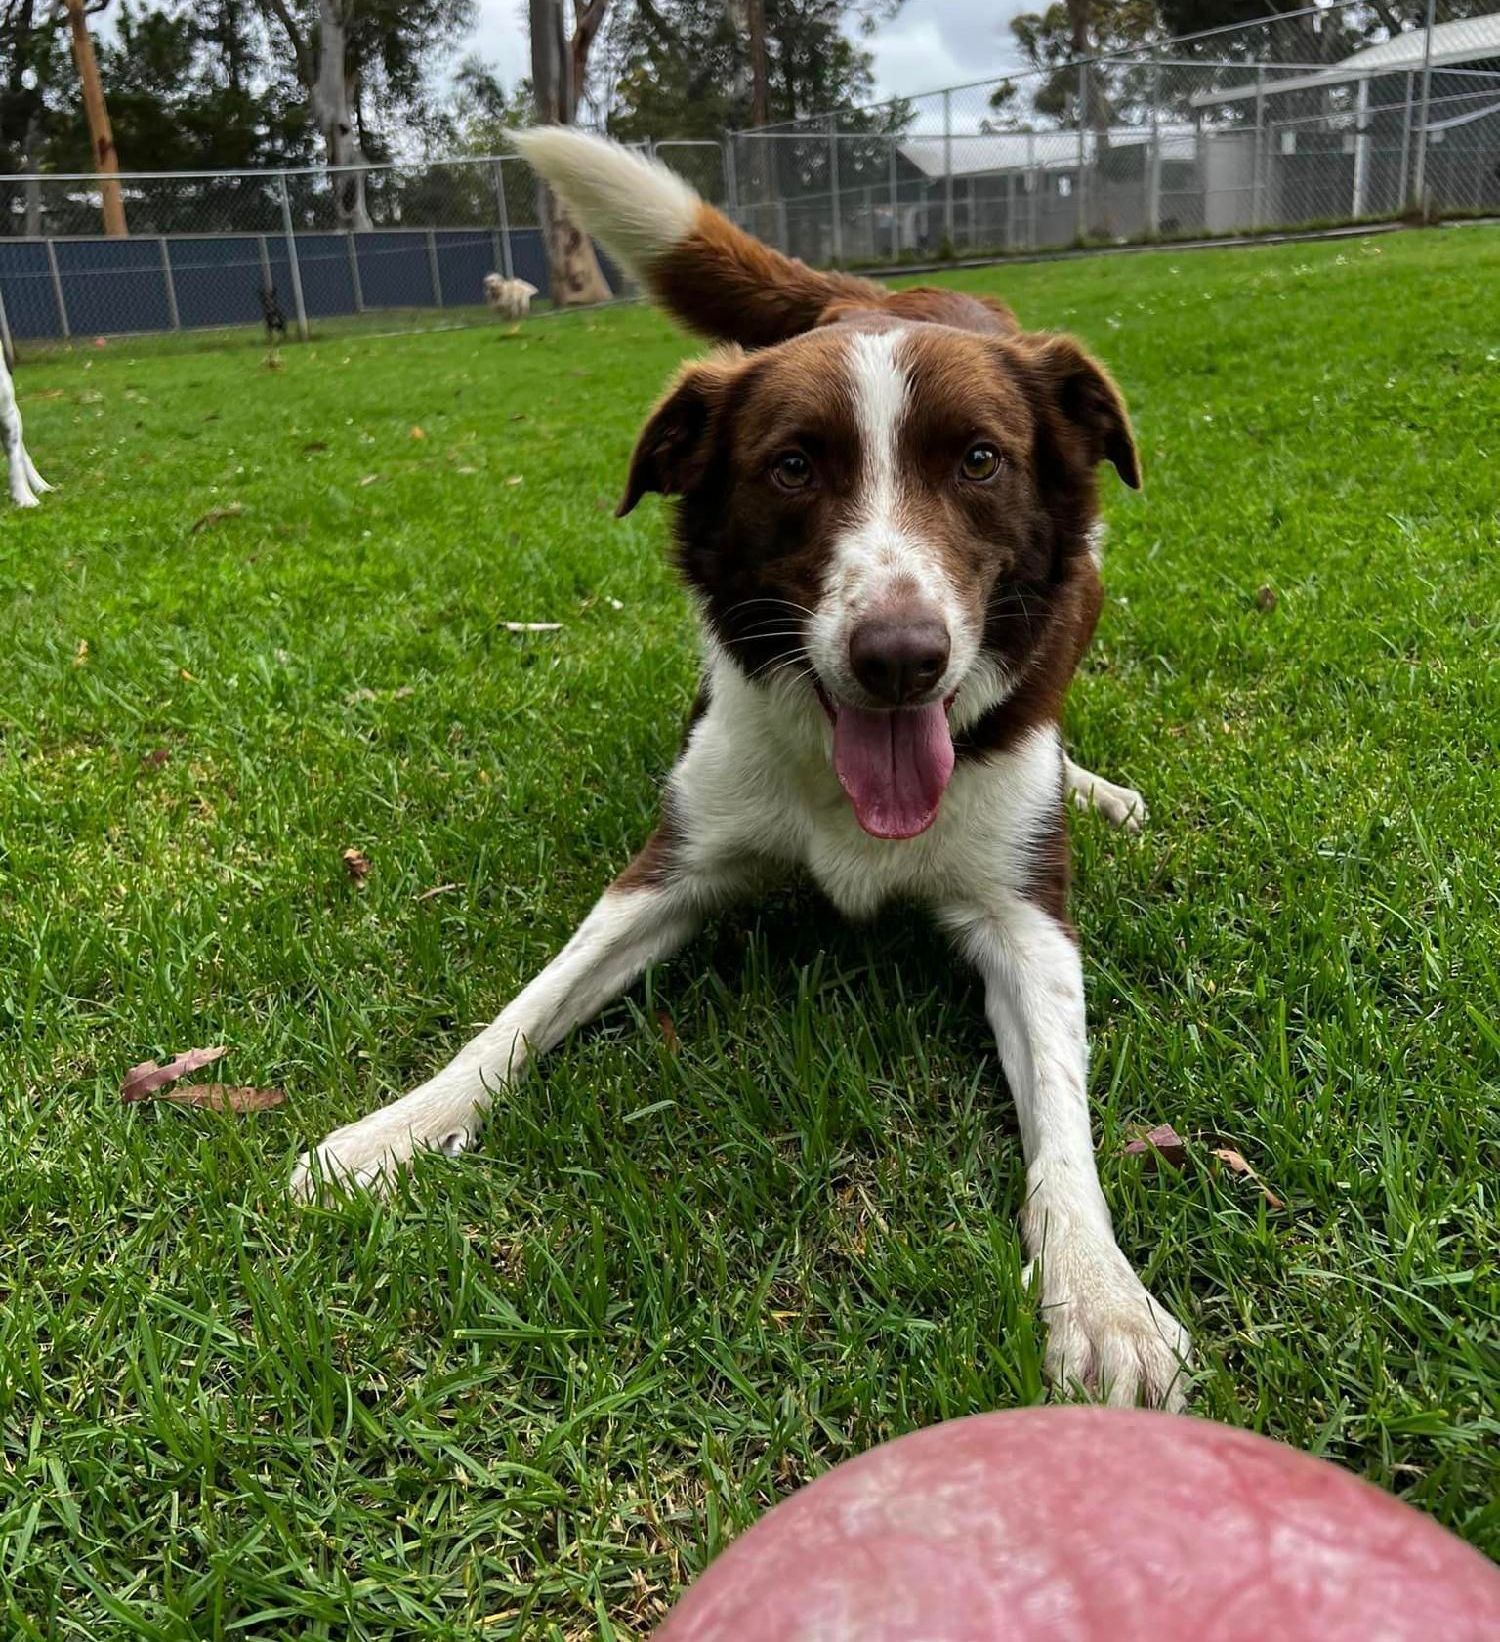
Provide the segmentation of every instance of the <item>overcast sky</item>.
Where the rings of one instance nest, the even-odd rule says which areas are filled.
[[[1012,0],[996,4],[991,0],[905,0],[895,19],[864,43],[874,56],[878,98],[906,95],[997,75],[1016,65],[1008,24],[1009,17],[1025,8]],[[472,39],[460,48],[459,56],[473,51],[494,65],[508,90],[529,74],[529,48],[525,20],[525,0],[479,0],[477,24]]]

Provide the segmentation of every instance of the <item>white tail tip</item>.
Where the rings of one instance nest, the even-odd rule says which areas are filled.
[[[665,166],[599,136],[566,126],[538,126],[511,134],[517,150],[578,215],[583,225],[635,274],[644,273],[651,261],[690,236],[702,203],[693,189]]]

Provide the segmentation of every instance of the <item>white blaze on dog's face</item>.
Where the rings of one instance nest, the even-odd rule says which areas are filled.
[[[1131,480],[1136,472],[1123,405],[1108,378],[1075,344],[1061,338],[996,336],[860,313],[748,356],[730,352],[688,369],[651,419],[637,447],[624,507],[650,488],[681,494],[677,533],[681,563],[725,652],[753,678],[803,675],[831,721],[833,766],[863,828],[878,837],[911,838],[932,824],[955,763],[954,737],[994,702],[1044,638],[1048,601],[1070,553],[1085,550],[1095,507],[1093,466],[1107,457]]]

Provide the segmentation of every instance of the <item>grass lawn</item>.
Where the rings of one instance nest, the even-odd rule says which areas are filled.
[[[724,922],[547,1062],[459,1162],[426,1162],[394,1203],[295,1211],[282,1188],[296,1150],[432,1071],[549,956],[647,830],[695,683],[690,613],[664,566],[662,508],[610,518],[636,425],[687,343],[654,313],[629,309],[452,332],[288,345],[274,374],[257,346],[84,348],[22,369],[30,447],[59,492],[34,514],[0,513],[0,1211],[0,1630],[33,1639],[640,1637],[710,1554],[798,1482],[896,1432],[966,1412],[1040,1400],[1040,1327],[1019,1276],[1020,1149],[974,983],[914,914],[844,929],[805,886]],[[1079,819],[1075,903],[1090,985],[1097,1144],[1123,1247],[1197,1338],[1197,1411],[1332,1456],[1500,1551],[1496,1195],[1500,950],[1500,232],[1476,228],[1319,245],[1148,255],[955,276],[1010,298],[1028,324],[1076,328],[1113,365],[1134,406],[1148,482],[1139,498],[1108,480],[1110,604],[1071,708],[1071,742],[1085,765],[1145,789],[1153,821],[1135,841]],[[132,1062],[227,1043],[226,1081],[285,1087],[284,1107],[239,1119],[117,1098]],[[1186,1168],[1150,1170],[1121,1146],[1158,1121],[1190,1139]],[[1237,1146],[1284,1207],[1209,1155]],[[353,846],[373,863],[361,889],[340,862]],[[513,635],[508,621],[560,621],[558,633]]]

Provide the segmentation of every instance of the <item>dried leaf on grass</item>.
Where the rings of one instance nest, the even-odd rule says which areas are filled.
[[[73,668],[80,668],[88,664],[90,656],[90,647],[87,639],[80,638],[76,646],[72,662]]]
[[[1269,1207],[1280,1210],[1286,1207],[1284,1201],[1266,1185],[1257,1172],[1237,1149],[1225,1146],[1212,1148],[1212,1155],[1222,1161],[1233,1173],[1250,1179],[1256,1184]]]
[[[150,769],[159,769],[169,762],[171,755],[169,749],[159,747],[143,754],[141,760],[143,767]]]
[[[523,622],[507,621],[502,624],[506,631],[519,634],[561,631],[563,624],[559,622]]]
[[[1274,588],[1267,584],[1260,587],[1257,591],[1255,597],[1255,603],[1258,609],[1268,613],[1276,608],[1278,601],[1278,596]]]
[[[282,1104],[286,1098],[283,1089],[215,1084],[192,1084],[161,1092],[156,1098],[210,1110],[240,1113],[268,1110]]]
[[[1123,1149],[1126,1155],[1142,1155],[1149,1166],[1155,1166],[1159,1159],[1178,1169],[1185,1166],[1187,1155],[1186,1143],[1169,1124],[1159,1124],[1148,1130],[1142,1135],[1127,1142]]]
[[[127,1103],[142,1100],[187,1075],[219,1060],[228,1052],[225,1046],[192,1049],[163,1064],[150,1059],[133,1067],[127,1073],[121,1085],[121,1099]]]
[[[346,873],[356,886],[362,886],[372,869],[372,863],[362,850],[352,847],[343,852],[342,859]]]
[[[680,1040],[671,1016],[665,1009],[657,1011],[656,1017],[663,1041],[669,1053],[676,1055],[680,1050]]]
[[[413,425],[410,430],[410,439],[420,441],[426,440],[427,436],[423,428],[418,425]]]
[[[241,516],[245,511],[243,503],[235,502],[222,507],[211,508],[197,518],[190,528],[190,534],[196,534],[226,520]]]

